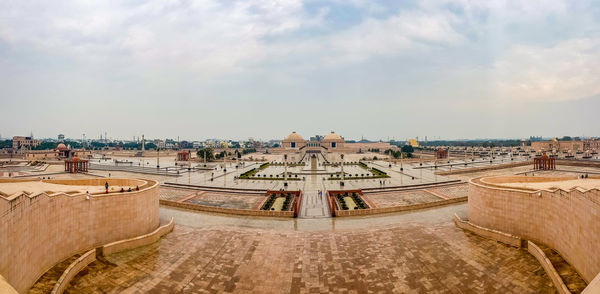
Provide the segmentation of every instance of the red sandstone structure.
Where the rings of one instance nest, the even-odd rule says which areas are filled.
[[[443,159],[448,158],[448,150],[440,148],[436,151],[436,159]]]
[[[74,173],[87,173],[88,171],[88,160],[83,160],[76,156],[71,159],[69,159],[65,160],[65,172]]]
[[[544,153],[541,157],[537,158],[534,158],[534,169],[537,170],[552,170],[556,169],[555,158],[550,157]]]
[[[177,161],[189,161],[191,157],[191,155],[189,151],[184,150],[177,152]]]

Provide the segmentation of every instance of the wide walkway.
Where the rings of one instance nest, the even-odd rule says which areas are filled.
[[[319,181],[319,177],[315,176],[308,176],[305,184],[303,188],[303,195],[301,209],[299,217],[302,218],[320,218],[329,217],[330,215],[325,195],[325,191],[323,189],[323,185]],[[323,191],[322,192],[322,196],[319,196],[319,190]]]
[[[513,248],[463,231],[453,226],[452,215],[457,211],[465,213],[466,206],[461,204],[416,212],[392,214],[374,217],[298,219],[284,219],[235,217],[186,211],[161,207],[161,218],[175,217],[176,225],[174,231],[154,244],[109,256],[109,264],[95,262],[89,270],[78,275],[67,290],[71,293],[221,293],[365,293],[369,292],[388,293],[554,293],[552,283],[536,260],[524,250]]]

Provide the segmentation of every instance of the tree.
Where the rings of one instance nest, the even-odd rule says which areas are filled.
[[[9,140],[4,140],[0,141],[0,149],[5,148],[12,148],[12,140],[8,139]]]
[[[199,149],[197,152],[198,158],[202,159],[203,160],[206,153],[206,159],[207,161],[211,161],[215,158],[214,156],[214,152],[212,148],[213,147],[204,147],[206,148]]]
[[[406,153],[410,153],[414,152],[414,150],[413,146],[409,145],[404,145],[404,147],[403,145],[401,149],[402,151],[402,152]]]
[[[32,149],[37,150],[47,150],[56,149],[58,143],[46,141],[42,142],[37,146],[34,148]]]

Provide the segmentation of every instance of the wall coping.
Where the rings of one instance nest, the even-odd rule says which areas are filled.
[[[91,263],[96,260],[96,254],[95,256],[96,249],[93,249],[86,252],[69,265],[65,270],[57,281],[52,290],[50,294],[62,294],[68,286],[70,282],[77,274]]]
[[[571,292],[564,283],[564,282],[550,261],[542,250],[536,244],[531,241],[528,241],[528,252],[535,257],[544,269],[545,271],[550,277],[557,291],[561,294],[571,294]]]
[[[475,186],[497,190],[514,191],[527,193],[532,194],[543,192],[555,193],[558,192],[566,192],[568,193],[576,191],[583,193],[591,192],[600,191],[600,188],[595,188],[585,189],[581,187],[577,186],[570,189],[554,188],[535,189],[527,188],[522,188],[508,187],[495,184],[483,181],[484,178],[495,178],[508,177],[505,175],[503,176],[486,176],[474,178],[469,180],[469,184],[475,185]]]
[[[22,197],[26,197],[32,199],[39,197],[46,197],[50,198],[63,196],[70,197],[85,197],[87,193],[83,192],[72,194],[68,194],[62,191],[51,193],[42,192],[29,194],[25,193],[16,194],[10,195],[7,197],[0,195],[0,201],[12,202]],[[158,186],[158,182],[151,180],[141,180],[145,182],[150,185],[137,191],[132,191],[130,192],[126,191],[122,192],[118,191],[114,192],[109,192],[108,194],[102,193],[90,193],[90,198],[103,197],[125,194],[129,194],[128,195],[140,193],[151,189]],[[34,181],[28,180],[23,182],[36,182]]]
[[[455,212],[454,219],[455,225],[462,229],[467,230],[476,234],[480,236],[495,240],[496,241],[501,242],[514,247],[520,248],[522,244],[522,240],[521,237],[510,234],[504,232],[483,227],[472,223],[467,220],[461,219]],[[482,232],[487,234],[482,234]]]

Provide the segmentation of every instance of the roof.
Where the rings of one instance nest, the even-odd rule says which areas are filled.
[[[283,141],[304,141],[304,139],[298,134],[294,131],[288,135]]]
[[[321,141],[329,141],[340,140],[344,140],[339,135],[332,131],[332,132],[324,136],[323,140]]]

